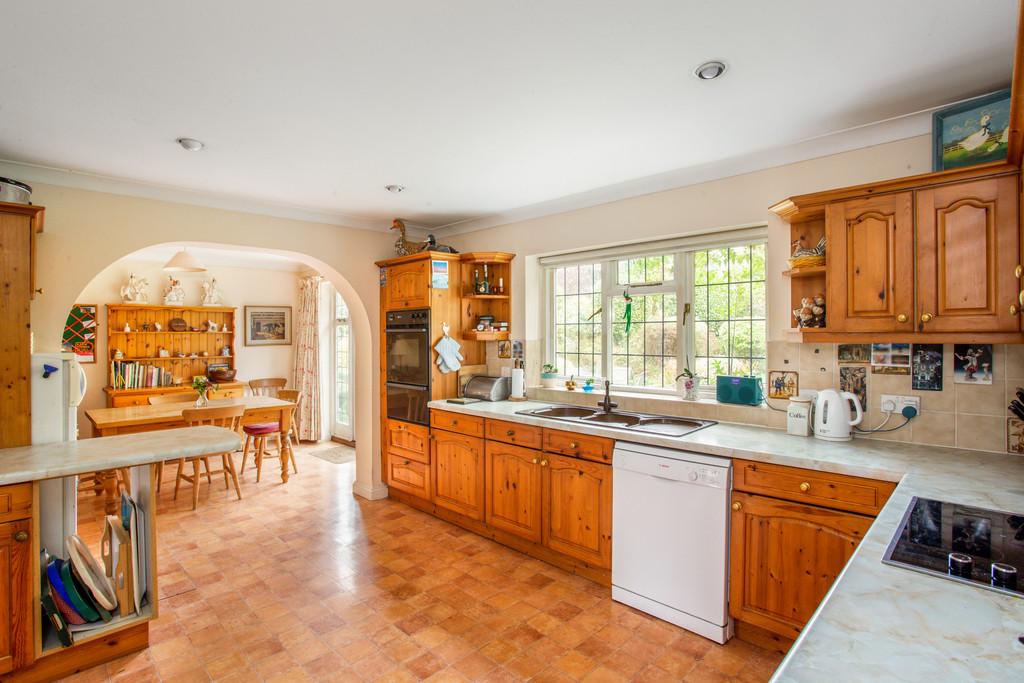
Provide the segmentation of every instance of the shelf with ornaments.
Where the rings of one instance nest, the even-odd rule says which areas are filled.
[[[509,339],[512,308],[511,267],[515,254],[500,252],[472,252],[460,255],[461,279],[463,284],[461,310],[461,328],[464,339],[476,341],[505,340]]]

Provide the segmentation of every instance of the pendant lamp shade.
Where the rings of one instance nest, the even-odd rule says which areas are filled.
[[[192,255],[185,249],[178,251],[164,266],[162,270],[172,272],[202,272],[207,269]]]

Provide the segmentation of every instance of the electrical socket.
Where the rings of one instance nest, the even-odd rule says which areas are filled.
[[[920,414],[920,397],[883,394],[881,397],[880,404],[882,412],[889,412],[900,413],[904,407],[909,406],[914,407]]]

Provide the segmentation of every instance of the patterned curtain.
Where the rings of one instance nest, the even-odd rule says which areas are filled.
[[[300,281],[300,300],[298,314],[294,370],[294,385],[302,396],[301,405],[296,417],[300,440],[319,440],[322,434],[321,419],[319,365],[319,321],[318,309],[320,276],[307,276]]]

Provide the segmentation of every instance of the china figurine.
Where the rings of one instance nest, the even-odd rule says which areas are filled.
[[[163,299],[164,305],[172,306],[173,305],[184,305],[185,293],[180,281],[176,279],[172,276],[168,276],[168,286],[165,290]]]
[[[123,303],[132,303],[143,304],[148,303],[148,295],[144,289],[149,285],[147,278],[136,278],[135,274],[130,272],[128,282],[120,288],[120,296]]]
[[[202,285],[202,306],[219,306],[223,305],[222,296],[215,278],[208,281],[204,281]]]

